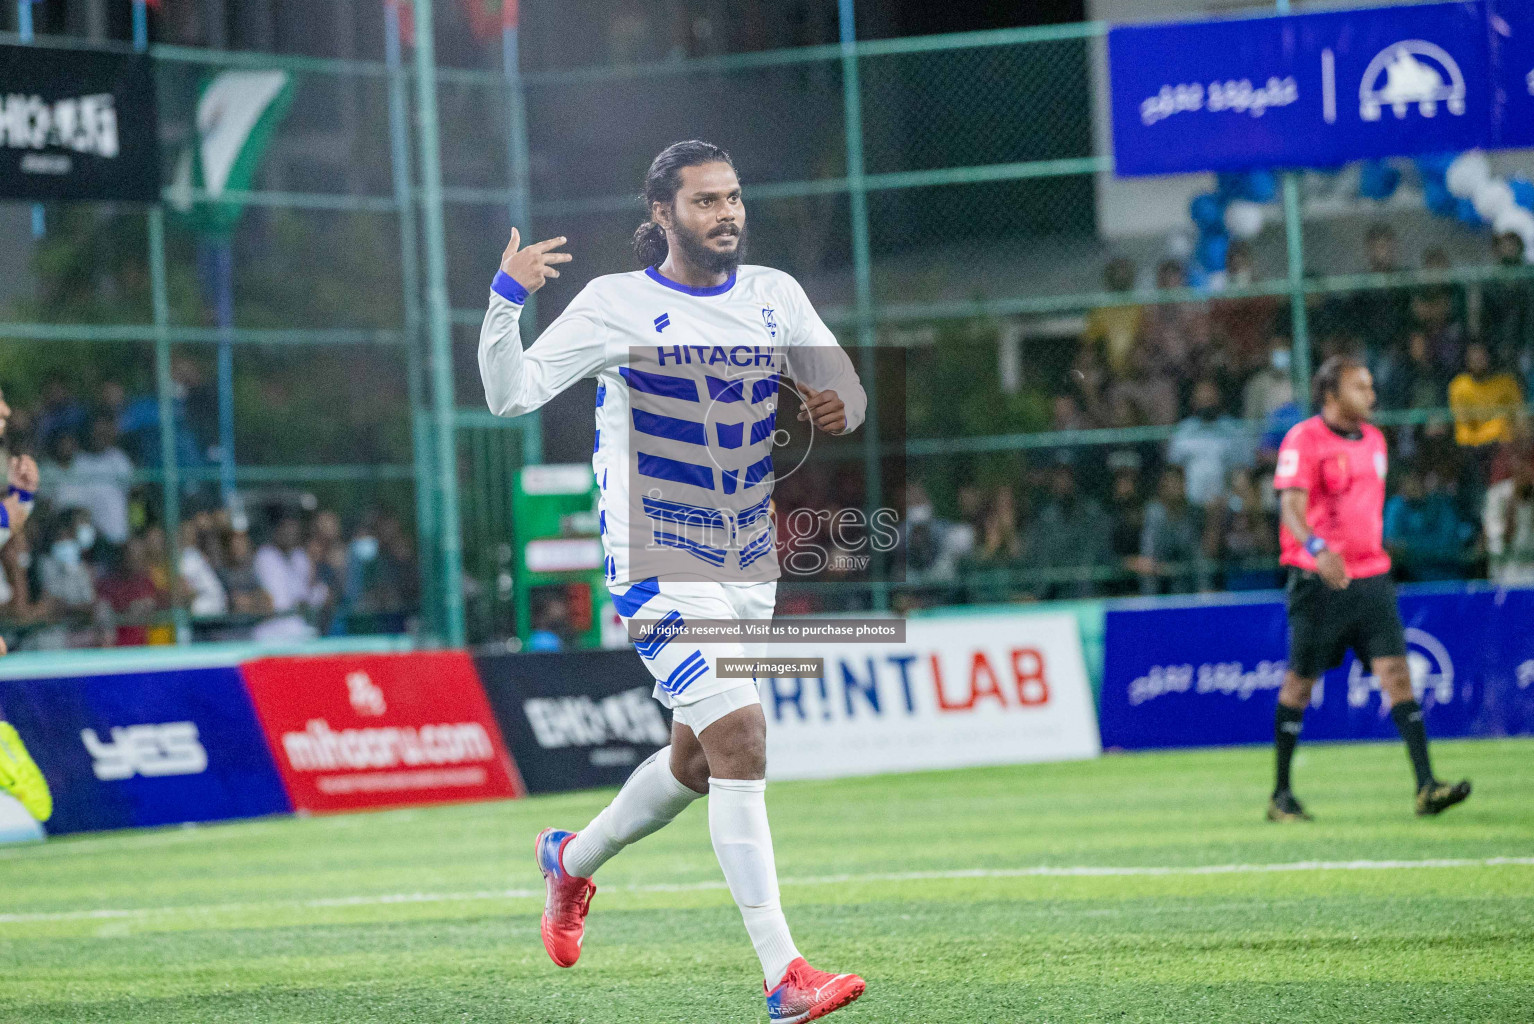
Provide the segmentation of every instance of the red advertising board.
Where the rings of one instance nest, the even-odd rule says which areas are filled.
[[[362,654],[258,660],[244,664],[241,670],[295,811],[328,812],[522,796],[523,790],[469,656],[462,652],[428,652],[404,654]]]

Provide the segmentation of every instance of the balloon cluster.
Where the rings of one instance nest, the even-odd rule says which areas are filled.
[[[1269,170],[1260,169],[1246,172],[1228,172],[1217,175],[1217,191],[1198,195],[1190,203],[1190,214],[1198,232],[1192,253],[1193,261],[1189,279],[1195,284],[1225,271],[1231,239],[1252,239],[1260,233],[1264,224],[1264,206],[1277,196],[1278,182],[1276,174]]]
[[[1479,150],[1459,154],[1435,154],[1416,157],[1414,163],[1420,177],[1426,206],[1436,216],[1454,219],[1469,227],[1489,227],[1497,235],[1512,233],[1522,238],[1527,261],[1534,263],[1534,182],[1517,178],[1505,179],[1494,176],[1487,155]],[[1400,170],[1383,161],[1369,161],[1360,166],[1359,193],[1363,198],[1382,201],[1393,196],[1402,181]]]

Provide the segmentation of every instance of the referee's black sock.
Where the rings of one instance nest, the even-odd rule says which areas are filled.
[[[1391,716],[1401,736],[1406,744],[1415,774],[1419,791],[1434,779],[1430,761],[1422,710],[1417,700],[1409,700],[1395,704],[1391,710]]]
[[[1276,769],[1275,794],[1290,789],[1290,770],[1304,715],[1304,709],[1294,709],[1280,703],[1276,706],[1275,719],[1275,735]]]

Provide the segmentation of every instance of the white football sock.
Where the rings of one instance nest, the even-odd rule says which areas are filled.
[[[709,778],[709,819],[711,836],[716,855],[761,963],[769,988],[776,985],[792,961],[800,956],[790,934],[781,906],[773,849],[765,803],[766,780],[734,780]]]
[[[669,823],[692,802],[702,796],[676,779],[670,768],[671,746],[654,754],[636,768],[612,802],[565,847],[563,861],[566,871],[578,877],[589,878],[603,864],[623,848],[657,831]]]

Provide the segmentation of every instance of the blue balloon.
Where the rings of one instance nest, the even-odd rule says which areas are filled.
[[[1419,172],[1425,182],[1434,179],[1442,181],[1446,175],[1449,167],[1460,154],[1456,153],[1441,153],[1437,154],[1426,154],[1416,157],[1414,161]]]
[[[1359,179],[1359,193],[1364,198],[1379,201],[1389,199],[1395,192],[1400,184],[1401,176],[1399,170],[1382,161],[1370,161],[1361,164]]]
[[[1437,216],[1448,217],[1456,216],[1458,212],[1458,200],[1449,191],[1446,184],[1441,180],[1425,180],[1423,188],[1426,205],[1430,212]]]
[[[1230,240],[1225,234],[1207,234],[1199,242],[1195,253],[1198,264],[1206,270],[1212,272],[1226,269]]]
[[[1510,179],[1508,183],[1513,193],[1514,199],[1517,205],[1525,209],[1534,211],[1534,182],[1522,179]]]
[[[1226,201],[1217,193],[1208,193],[1197,196],[1190,204],[1190,215],[1202,233],[1223,232],[1224,216]]]
[[[1455,210],[1455,216],[1466,225],[1479,226],[1484,222],[1476,210],[1473,200],[1466,198],[1456,199]]]
[[[1276,197],[1278,190],[1278,177],[1272,170],[1260,169],[1248,173],[1245,185],[1245,191],[1242,198],[1255,203],[1266,203],[1271,201]]]

